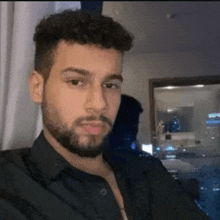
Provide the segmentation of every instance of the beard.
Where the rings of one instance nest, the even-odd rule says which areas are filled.
[[[70,128],[62,121],[59,112],[53,105],[43,102],[41,106],[42,111],[43,123],[45,127],[50,133],[61,145],[72,153],[79,155],[81,157],[94,158],[101,154],[104,148],[108,146],[108,134],[110,133],[112,126],[111,120],[101,114],[99,117],[93,115],[86,117],[80,117],[75,120],[72,124]],[[80,127],[83,123],[91,121],[97,121],[95,120],[101,121],[103,124],[101,133],[97,135],[93,134],[79,134]]]

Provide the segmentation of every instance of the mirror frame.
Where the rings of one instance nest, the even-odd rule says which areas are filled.
[[[155,88],[159,87],[174,86],[185,86],[198,85],[202,84],[205,85],[216,84],[220,84],[220,75],[217,75],[213,76],[202,76],[188,77],[184,77],[164,78],[157,78],[149,79],[149,97],[150,117],[150,123],[151,139],[151,143],[153,146],[153,152],[155,152],[157,144],[156,139],[156,128],[155,109],[154,89]]]

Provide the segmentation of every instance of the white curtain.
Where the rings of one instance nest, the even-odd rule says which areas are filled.
[[[33,69],[34,55],[34,50],[33,35],[36,24],[43,16],[68,8],[80,8],[80,2],[22,2],[18,1],[12,2],[6,1],[8,2],[0,2],[0,72],[0,149],[3,150],[27,147],[31,147],[34,140],[39,134],[42,128],[40,108],[38,105],[33,104],[29,94],[28,81],[28,77]]]

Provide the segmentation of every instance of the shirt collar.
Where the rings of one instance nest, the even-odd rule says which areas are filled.
[[[29,160],[31,161],[32,166],[32,172],[36,173],[41,176],[41,181],[42,181],[47,185],[49,184],[51,180],[56,178],[61,172],[65,170],[65,171],[73,173],[77,177],[82,179],[82,180],[92,176],[94,176],[79,170],[70,165],[63,157],[56,152],[46,139],[42,131],[38,137],[34,142],[33,146],[32,146]],[[105,160],[109,163],[114,171],[114,172],[119,169],[120,169],[120,167],[118,163],[119,162],[116,158],[116,161],[113,159],[112,161],[112,155],[111,155],[109,150],[107,151],[103,150],[103,156]],[[117,162],[117,163],[116,167],[114,162]]]
[[[35,141],[31,149],[30,158],[31,162],[35,165],[32,166],[34,170],[38,172],[42,177],[43,181],[47,184],[49,184],[51,180],[59,175],[62,171],[67,170],[72,170],[78,176],[82,178],[88,178],[88,174],[76,169],[69,164],[63,157],[56,152],[48,142],[45,137],[42,131],[38,137]],[[130,177],[134,178],[133,172],[130,171],[126,165],[127,163],[131,163],[132,159],[130,153],[126,152],[121,152],[117,151],[115,152],[110,148],[103,150],[103,157],[109,164],[112,168],[114,173],[116,174],[128,176],[133,175]],[[134,165],[132,162],[131,167]],[[138,176],[136,172],[136,177]]]
[[[35,168],[40,171],[41,174],[45,182],[48,183],[51,179],[56,177],[59,173],[70,166],[65,160],[65,159],[60,156],[52,147],[48,142],[45,137],[42,131],[38,137],[34,142],[33,147],[32,145],[30,156],[30,160],[35,164]]]

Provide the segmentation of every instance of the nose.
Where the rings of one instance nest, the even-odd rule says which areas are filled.
[[[103,113],[107,110],[107,104],[106,99],[102,86],[90,86],[92,87],[88,90],[87,97],[85,105],[85,108],[88,113],[94,113],[98,114]]]

